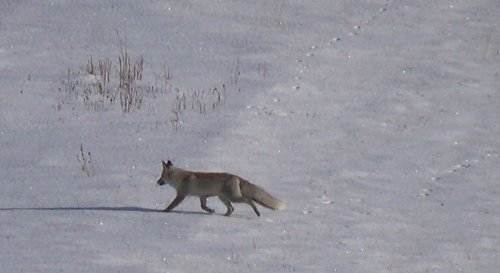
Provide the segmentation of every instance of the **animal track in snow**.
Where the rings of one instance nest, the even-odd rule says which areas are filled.
[[[351,31],[344,33],[332,38],[328,43],[329,47],[334,45],[338,42],[342,41],[344,39],[341,37],[350,37],[357,36],[361,34],[361,32],[365,27],[370,25],[384,13],[388,10],[391,1],[387,0],[383,5],[376,13],[370,16],[365,20],[361,23],[353,26]]]
[[[293,111],[288,111],[288,112],[277,110],[271,109],[265,106],[261,106],[247,105],[246,108],[250,110],[255,115],[260,115],[275,116],[279,116],[284,117],[293,115],[296,113]]]
[[[388,10],[390,4],[390,0],[387,0],[378,10],[377,12],[371,15],[361,23],[353,26],[351,31],[346,31],[334,37],[327,42],[325,46],[333,46],[337,43],[343,41],[347,37],[358,36],[365,27],[371,24],[382,14]],[[305,56],[301,56],[295,60],[299,63],[303,63],[304,58],[311,58],[315,56],[315,51],[319,49],[318,45],[314,44],[314,45],[310,46],[309,50],[305,54]],[[303,67],[299,71],[300,74],[304,73],[307,69],[307,65],[303,65]],[[298,90],[299,83],[293,88]]]
[[[461,164],[457,164],[452,166],[446,170],[441,172],[441,175],[431,177],[430,179],[433,181],[438,181],[444,178],[449,177],[453,175],[458,175],[458,173],[462,172],[471,167],[476,166],[489,159],[495,157],[499,157],[500,155],[497,151],[489,151],[483,155],[478,158],[472,159],[468,159],[464,160]],[[434,189],[433,185],[429,186],[429,187],[422,189],[420,195],[425,197],[430,196]]]
[[[487,152],[478,159],[468,159],[464,160],[461,164],[456,164],[449,168],[441,175],[433,177],[432,176],[430,180],[437,181],[445,177],[450,176],[455,173],[464,170],[468,168],[479,164],[484,161],[488,160],[490,158],[499,156],[499,153],[495,151],[491,151]]]

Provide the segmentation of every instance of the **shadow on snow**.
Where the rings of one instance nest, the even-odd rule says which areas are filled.
[[[158,212],[163,213],[164,211],[159,209],[155,209],[132,206],[112,207],[101,206],[91,207],[86,207],[29,207],[23,208],[19,207],[5,208],[0,208],[0,211],[100,211],[123,212]],[[202,212],[180,211],[172,211],[168,213],[192,214],[206,214],[208,213]]]

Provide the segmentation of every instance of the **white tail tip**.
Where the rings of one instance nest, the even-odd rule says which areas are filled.
[[[286,204],[284,202],[280,201],[279,201],[276,207],[276,210],[284,210],[286,208]]]

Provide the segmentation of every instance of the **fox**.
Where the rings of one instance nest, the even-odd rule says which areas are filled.
[[[276,210],[280,210],[285,209],[285,204],[265,191],[265,190],[236,175],[223,172],[197,172],[186,170],[175,166],[169,159],[168,162],[162,161],[163,169],[157,184],[161,186],[168,184],[176,189],[176,198],[162,211],[169,212],[180,204],[184,200],[186,196],[196,196],[200,198],[201,209],[211,214],[215,213],[213,209],[207,207],[207,198],[216,195],[227,208],[227,210],[224,216],[229,216],[233,213],[234,209],[231,202],[240,203],[245,203],[252,207],[257,216],[261,215],[254,202],[255,202],[269,209]]]

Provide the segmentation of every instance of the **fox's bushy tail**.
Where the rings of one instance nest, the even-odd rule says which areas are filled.
[[[241,189],[243,196],[246,196],[252,199],[252,200],[265,207],[274,210],[282,210],[286,208],[286,204],[269,194],[264,189],[245,180],[244,179],[241,185]]]

